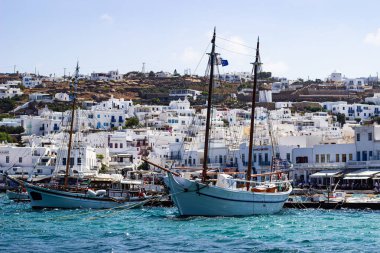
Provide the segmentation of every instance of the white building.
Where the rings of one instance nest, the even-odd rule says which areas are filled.
[[[344,82],[345,85],[347,90],[351,91],[360,92],[364,92],[365,88],[365,87],[367,84],[367,80],[363,78],[355,78],[353,79],[345,79]]]
[[[335,83],[342,82],[343,78],[342,80],[342,73],[336,71],[332,73],[331,73],[328,79],[330,81]]]
[[[24,175],[41,174],[50,175],[54,170],[55,161],[52,158],[52,152],[50,148],[46,147],[19,147],[8,145],[2,145],[0,148],[0,174],[7,172],[9,174]]]
[[[16,81],[9,81],[4,84],[0,84],[0,99],[5,98],[11,98],[15,96],[21,96],[23,93],[19,87],[20,82]]]
[[[35,77],[33,77],[29,75],[25,75],[24,77],[23,75],[22,82],[23,86],[27,88],[32,88],[38,85],[41,85],[42,83],[43,82],[39,79]]]
[[[54,100],[59,101],[66,102],[71,101],[70,95],[66,93],[56,93],[54,96]]]
[[[123,75],[119,74],[118,70],[114,71],[110,71],[107,73],[97,73],[95,72],[91,73],[90,80],[97,81],[119,81],[123,80]]]
[[[280,93],[282,91],[289,89],[289,80],[288,80],[285,78],[278,78],[280,79],[276,82],[273,82],[272,85],[272,93]]]
[[[197,90],[187,89],[178,89],[174,90],[171,90],[169,94],[170,97],[179,97],[181,98],[190,97],[194,100],[196,100],[197,96],[201,95],[202,92]]]

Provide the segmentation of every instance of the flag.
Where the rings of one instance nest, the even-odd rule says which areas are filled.
[[[228,65],[228,60],[222,59],[221,60],[221,64],[223,67]]]

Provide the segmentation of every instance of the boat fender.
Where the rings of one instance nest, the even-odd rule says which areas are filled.
[[[88,189],[87,191],[87,195],[90,197],[96,197],[96,192],[91,189]]]
[[[106,190],[102,189],[103,190],[98,190],[94,193],[96,193],[96,196],[102,196],[106,195]]]

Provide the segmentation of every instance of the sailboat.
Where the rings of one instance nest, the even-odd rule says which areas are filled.
[[[214,29],[213,37],[211,41],[212,45],[210,56],[210,77],[208,91],[208,97],[206,125],[202,180],[192,180],[186,179],[168,169],[156,164],[150,163],[154,166],[158,167],[168,172],[166,183],[169,189],[170,195],[181,216],[244,216],[262,214],[273,214],[280,211],[292,190],[291,183],[287,180],[283,180],[283,174],[279,171],[257,175],[252,175],[253,140],[253,136],[255,105],[255,99],[257,83],[257,75],[259,64],[259,41],[257,42],[256,59],[254,66],[254,83],[252,99],[251,126],[250,133],[248,166],[245,180],[241,179],[235,179],[231,176],[223,173],[218,174],[217,181],[215,185],[207,181],[209,138],[211,114],[211,102],[214,73],[214,66],[216,58],[215,47],[216,34]],[[269,182],[260,183],[251,179],[258,176],[278,176],[277,180],[272,180]],[[239,183],[245,182],[245,187],[241,188],[236,187]],[[146,158],[145,161],[149,162]]]
[[[79,65],[77,62],[74,81],[74,88],[71,112],[71,118],[69,136],[67,158],[64,182],[64,186],[60,188],[56,187],[44,187],[25,182],[18,182],[26,188],[30,198],[32,208],[89,208],[96,209],[122,207],[129,208],[141,206],[147,202],[151,197],[147,196],[141,191],[133,191],[123,190],[118,192],[117,197],[115,195],[111,195],[111,189],[94,191],[90,189],[70,188],[68,184],[70,173],[69,174],[70,164],[72,161],[71,156],[73,136],[74,119],[77,99],[76,94],[79,77]],[[17,181],[17,179],[11,178],[13,180]]]

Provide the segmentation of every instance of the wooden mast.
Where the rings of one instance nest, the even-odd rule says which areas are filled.
[[[250,130],[249,147],[248,164],[246,178],[247,182],[246,183],[247,190],[249,190],[252,171],[252,166],[253,146],[253,137],[254,129],[255,109],[256,99],[257,79],[257,75],[259,64],[259,37],[257,41],[256,58],[254,64],[253,62],[254,68],[254,79],[252,97],[251,118]]]
[[[76,101],[76,96],[77,88],[79,73],[79,65],[77,61],[77,63],[74,82],[73,98],[71,114],[71,118],[69,134],[68,151],[67,155],[66,168],[65,174],[64,187],[67,188],[68,184],[69,170],[70,166],[71,154],[72,138],[73,132],[74,120]]]
[[[211,39],[212,47],[210,55],[210,78],[209,83],[207,108],[206,125],[205,135],[204,150],[203,170],[202,173],[202,182],[206,182],[207,173],[207,169],[209,146],[209,136],[211,117],[211,111],[212,93],[214,74],[215,52],[215,46],[216,28],[215,27],[212,40]]]

